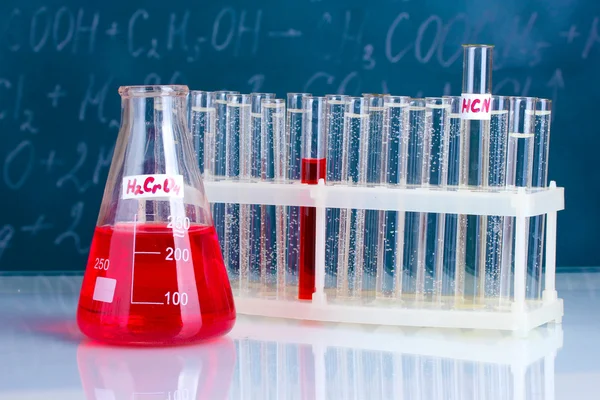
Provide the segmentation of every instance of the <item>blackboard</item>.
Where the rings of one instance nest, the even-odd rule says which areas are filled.
[[[462,43],[487,43],[495,45],[493,84],[495,94],[547,97],[554,101],[549,176],[566,188],[567,210],[559,213],[558,262],[561,266],[600,265],[596,231],[600,223],[600,190],[596,173],[600,137],[597,130],[600,79],[596,77],[600,66],[600,3],[594,0],[502,1],[389,0],[203,1],[143,1],[6,0],[0,6],[0,168],[0,271],[83,270],[120,121],[120,100],[117,90],[120,85],[163,83],[184,83],[195,89],[275,92],[282,97],[288,92],[308,91],[315,94],[381,92],[414,96],[460,94],[462,70]]]

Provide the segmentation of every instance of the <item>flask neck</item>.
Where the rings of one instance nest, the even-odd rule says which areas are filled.
[[[122,98],[122,119],[124,127],[144,129],[154,126],[155,130],[160,130],[164,127],[171,127],[171,129],[177,126],[184,128],[186,121],[186,100],[184,96],[149,96],[147,97],[126,97]]]

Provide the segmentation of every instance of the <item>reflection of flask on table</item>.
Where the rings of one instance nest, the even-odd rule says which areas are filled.
[[[231,339],[224,337],[205,344],[188,347],[175,347],[155,349],[137,348],[117,348],[104,346],[91,342],[85,342],[77,348],[77,362],[84,392],[88,400],[152,399],[163,400],[227,399],[230,389],[236,362],[235,346]]]
[[[188,89],[184,86],[121,87],[123,120],[104,193],[81,290],[77,319],[80,329],[91,338],[116,343],[141,344],[166,344],[191,342],[223,334],[231,329],[236,318],[233,298],[194,151],[191,138],[186,127],[185,101]]]

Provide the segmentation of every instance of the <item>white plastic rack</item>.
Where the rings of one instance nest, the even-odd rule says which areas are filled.
[[[555,288],[557,212],[564,209],[564,189],[551,182],[548,188],[527,190],[523,188],[496,191],[467,189],[364,187],[337,185],[325,185],[322,180],[317,186],[296,183],[241,182],[225,180],[205,182],[206,194],[212,203],[229,203],[316,207],[316,290],[311,301],[263,298],[237,295],[235,299],[238,313],[270,317],[380,325],[507,330],[523,334],[538,326],[551,322],[560,323],[563,315],[563,301],[559,299]],[[325,258],[326,208],[362,209],[490,216],[515,216],[515,256],[513,280],[514,293],[511,306],[504,310],[475,306],[440,308],[429,302],[374,302],[367,304],[328,302],[325,290]],[[545,268],[543,297],[538,300],[526,299],[526,241],[528,217],[546,215]]]

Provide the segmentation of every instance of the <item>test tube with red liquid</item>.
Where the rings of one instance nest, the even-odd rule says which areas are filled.
[[[82,332],[93,339],[118,344],[155,345],[189,343],[224,334],[232,328],[235,320],[233,297],[195,154],[186,119],[186,85],[121,87],[119,91],[122,97],[122,122],[100,210],[83,281],[77,313],[77,321]]]
[[[287,97],[286,120],[286,132],[285,132],[287,148],[287,180],[293,182],[300,182],[301,178],[302,150],[302,136],[304,121],[304,111],[303,102],[312,95],[308,93],[288,93]],[[299,215],[300,207],[296,206],[290,206],[286,208],[287,218],[287,227],[288,233],[286,247],[287,281],[289,286],[288,291],[291,296],[297,297],[293,291],[298,285],[299,257]]]
[[[327,111],[326,106],[327,102],[325,97],[309,97],[304,100],[304,120],[302,137],[301,160],[301,183],[316,185],[320,179],[326,180],[326,153]],[[310,300],[315,290],[316,209],[311,207],[300,207],[300,243],[299,250],[300,254],[299,269],[299,288],[298,299]]]

